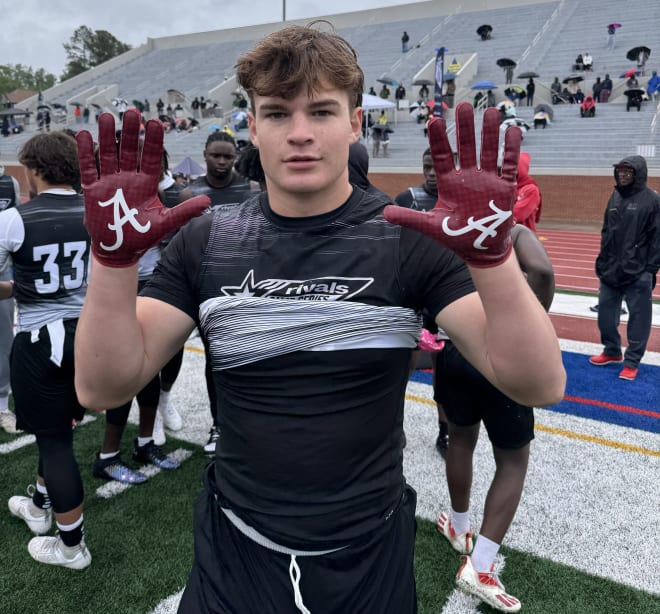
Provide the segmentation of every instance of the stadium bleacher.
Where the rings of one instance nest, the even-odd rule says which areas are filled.
[[[636,152],[646,156],[651,173],[660,173],[660,158],[656,157],[658,107],[652,102],[645,102],[640,112],[625,110],[624,84],[619,75],[635,64],[626,58],[627,49],[643,44],[651,48],[646,75],[639,78],[643,86],[654,67],[660,66],[654,59],[660,48],[660,4],[655,0],[643,0],[624,5],[618,0],[581,0],[545,2],[502,0],[497,8],[475,10],[482,2],[464,2],[462,10],[429,2],[326,17],[356,49],[365,74],[365,89],[378,86],[377,79],[386,75],[405,84],[408,100],[414,101],[418,90],[411,82],[431,62],[439,45],[447,47],[446,57],[474,55],[477,67],[469,82],[460,83],[455,102],[473,99],[472,82],[489,79],[497,83],[496,96],[500,101],[505,84],[504,71],[495,63],[498,57],[508,57],[517,62],[516,73],[530,70],[538,73],[535,103],[550,102],[549,86],[555,76],[562,78],[571,73],[576,54],[589,51],[594,59],[594,70],[583,74],[582,90],[589,94],[595,77],[610,74],[616,86],[610,103],[598,105],[595,118],[581,119],[577,105],[556,105],[554,120],[547,130],[529,130],[522,146],[533,155],[535,169],[581,168],[591,172],[609,171],[611,161]],[[174,88],[184,94],[187,102],[196,96],[215,94],[225,81],[232,78],[235,58],[264,34],[264,30],[280,28],[281,23],[246,28],[150,40],[143,46],[44,92],[45,101],[65,104],[72,100],[98,100],[104,87],[108,92],[103,109],[116,113],[109,100],[114,94],[129,101],[148,98],[155,113],[155,101],[160,97],[167,102],[167,91]],[[405,109],[391,115],[393,133],[388,157],[371,160],[372,169],[418,169],[422,150],[427,146],[422,130]],[[207,117],[197,133],[168,133],[165,142],[174,163],[188,155],[199,161],[209,127],[228,122],[232,110],[225,91],[224,118]],[[0,141],[0,156],[7,162],[15,159],[20,146],[35,128],[33,120],[25,133]],[[607,49],[606,25],[614,20],[621,23],[614,50]],[[481,42],[475,29],[485,22],[493,26],[493,39]],[[410,34],[410,52],[401,54],[399,37],[404,29]],[[532,108],[519,107],[517,114],[531,125]],[[73,117],[71,113],[68,126],[77,130]],[[26,102],[36,109],[36,100]],[[452,112],[445,114],[451,124]],[[94,123],[87,126],[94,133]]]

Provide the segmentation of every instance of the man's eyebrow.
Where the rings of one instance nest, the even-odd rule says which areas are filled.
[[[328,99],[323,99],[310,102],[309,108],[313,110],[320,108],[335,107],[340,107],[340,101],[330,98]],[[282,111],[287,109],[287,105],[285,103],[271,102],[265,102],[265,103],[258,105],[258,111],[263,112]]]

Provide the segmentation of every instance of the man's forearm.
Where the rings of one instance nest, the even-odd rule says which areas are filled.
[[[105,409],[119,405],[127,401],[139,390],[144,360],[144,348],[141,330],[136,317],[137,265],[126,268],[114,268],[106,267],[94,260],[86,298],[76,331],[75,345],[76,391],[83,406],[94,409]]]
[[[561,353],[554,328],[548,316],[527,283],[519,267],[516,257],[514,253],[503,264],[488,269],[474,268],[470,270],[485,311],[486,319],[484,334],[487,358],[499,388],[506,394],[522,404],[542,406],[558,403],[563,397],[566,377],[562,362]]]

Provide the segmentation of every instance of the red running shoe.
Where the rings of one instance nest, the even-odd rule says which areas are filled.
[[[612,363],[619,363],[623,362],[623,357],[621,354],[615,355],[607,355],[604,353],[598,354],[600,355],[590,357],[589,360],[590,363],[597,366],[601,366],[606,365]]]
[[[619,374],[619,378],[622,379],[631,381],[636,379],[638,373],[638,369],[636,368],[625,366]]]

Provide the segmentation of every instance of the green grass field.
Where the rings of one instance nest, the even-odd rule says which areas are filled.
[[[29,556],[26,546],[31,534],[23,522],[11,516],[6,509],[0,516],[3,564],[0,570],[0,610],[2,614],[29,613],[50,614],[99,614],[103,613],[146,614],[153,611],[160,602],[184,587],[192,557],[192,504],[201,487],[201,472],[207,462],[199,446],[169,438],[164,450],[186,449],[193,453],[178,471],[159,473],[143,485],[131,488],[111,498],[101,498],[95,490],[105,483],[92,477],[91,467],[103,433],[103,416],[76,428],[76,451],[85,484],[85,515],[86,539],[93,557],[92,566],[80,572],[37,564]],[[503,548],[507,560],[503,580],[509,591],[520,598],[525,613],[627,614],[660,612],[660,600],[655,596],[525,553]],[[454,576],[459,566],[459,557],[442,538],[431,521],[419,519],[416,564],[420,614],[440,613],[454,590]],[[36,448],[34,443],[12,451],[5,445],[20,438],[0,433],[0,454],[3,470],[0,494],[3,501],[16,494],[24,494],[26,486],[33,481],[36,464]],[[131,441],[137,429],[130,423],[124,436],[123,457],[130,461]],[[481,604],[478,610],[485,613],[495,611]]]

